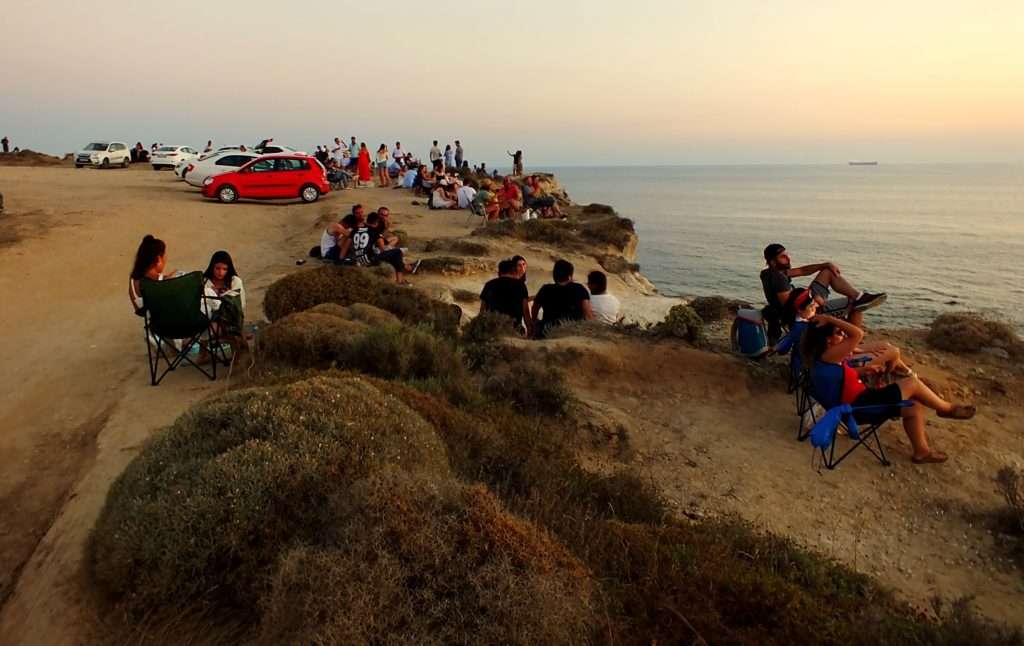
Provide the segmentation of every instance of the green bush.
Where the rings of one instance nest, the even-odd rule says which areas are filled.
[[[323,547],[296,547],[281,560],[265,605],[263,643],[348,644],[393,643],[423,644],[567,644],[588,642],[594,628],[593,585],[585,568],[566,549],[533,525],[509,515],[483,486],[469,486],[391,471],[357,482],[331,513],[342,522],[326,535]]]
[[[514,326],[514,320],[503,314],[492,311],[482,311],[462,329],[462,340],[469,343],[489,343],[505,337],[517,336],[517,332]]]
[[[275,321],[289,314],[303,311],[324,303],[333,303],[346,306],[358,303],[364,303],[390,312],[407,324],[424,324],[447,336],[457,336],[461,317],[461,308],[434,300],[422,292],[397,285],[386,276],[390,269],[334,266],[323,267],[295,272],[278,280],[268,288],[264,301],[264,310],[269,320]]]
[[[665,320],[659,325],[659,332],[664,335],[684,339],[692,343],[703,341],[703,320],[690,305],[679,304],[672,307],[667,314]]]
[[[727,299],[721,296],[701,296],[693,299],[689,304],[703,321],[707,323],[723,320],[733,316],[742,305],[741,303]]]
[[[574,398],[560,370],[539,360],[524,357],[514,362],[492,365],[482,384],[482,392],[493,400],[510,402],[519,414],[529,415],[559,416],[568,414]]]
[[[179,418],[171,428],[154,437],[112,486],[91,538],[89,563],[99,586],[137,616],[162,608],[182,606],[199,601],[226,604],[247,614],[254,613],[265,579],[278,559],[293,543],[314,543],[339,520],[330,514],[329,500],[344,493],[351,484],[387,466],[441,478],[451,477],[445,451],[434,429],[410,408],[362,379],[319,377],[286,385],[238,391],[204,401]]]

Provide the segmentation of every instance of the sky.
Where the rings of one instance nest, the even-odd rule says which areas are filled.
[[[337,136],[365,141],[371,149],[400,140],[406,149],[424,157],[433,139],[463,142],[468,160],[507,167],[506,150],[523,149],[527,166],[794,163],[843,163],[848,160],[939,163],[1024,161],[1024,1],[1011,1],[683,0],[517,0],[352,2],[348,0],[276,2],[237,1],[4,0],[0,55],[0,132],[18,146],[62,154],[99,139],[186,145],[253,143],[265,137],[309,151]]]

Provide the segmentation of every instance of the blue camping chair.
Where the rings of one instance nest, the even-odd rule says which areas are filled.
[[[860,446],[866,447],[883,466],[890,466],[878,433],[879,429],[889,421],[900,417],[900,409],[913,406],[913,401],[903,401],[896,405],[853,406],[841,403],[840,399],[843,387],[844,371],[842,366],[818,361],[810,371],[805,371],[804,389],[811,408],[815,402],[826,408],[826,413],[816,421],[808,433],[798,432],[798,439],[804,439],[809,435],[813,447],[820,451],[826,468],[833,469]],[[868,424],[862,429],[855,419],[855,413],[886,413],[885,418]],[[837,444],[839,427],[845,428],[847,437],[854,443],[837,457]]]

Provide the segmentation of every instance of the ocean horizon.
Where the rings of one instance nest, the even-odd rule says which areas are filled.
[[[554,173],[576,203],[604,202],[634,221],[640,240],[636,257],[642,272],[664,295],[686,297],[714,294],[764,304],[758,274],[764,266],[762,249],[771,242],[786,244],[796,266],[833,260],[857,288],[889,293],[889,302],[869,315],[869,324],[888,328],[926,326],[942,312],[972,310],[1005,320],[1024,330],[1024,283],[1014,279],[1012,267],[1020,266],[1024,255],[1024,163],[884,163],[863,167],[844,162],[829,164],[727,164],[652,166],[552,166],[527,169]],[[794,280],[800,286],[810,278]]]

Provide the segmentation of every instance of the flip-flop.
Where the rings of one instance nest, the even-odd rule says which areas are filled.
[[[964,420],[971,419],[976,414],[976,409],[974,406],[970,406],[957,404],[958,405],[954,405],[953,410],[947,413],[939,412],[938,416],[942,418]]]
[[[948,456],[942,452],[932,451],[929,454],[923,457],[912,457],[912,462],[915,464],[935,464],[942,463],[948,460]]]

